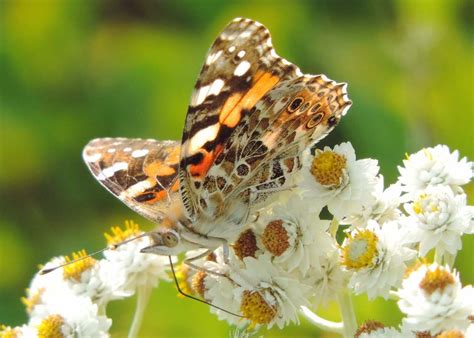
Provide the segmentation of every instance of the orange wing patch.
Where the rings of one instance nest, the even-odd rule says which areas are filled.
[[[207,152],[206,150],[202,149],[201,150],[201,154],[203,154],[203,158],[202,159],[199,163],[190,165],[190,172],[193,177],[203,178],[208,171],[213,162],[215,157],[214,155],[214,151],[212,152]]]
[[[138,202],[142,202],[148,204],[154,204],[162,200],[168,196],[169,192],[165,190],[162,190],[158,191],[152,191],[140,193],[140,194],[134,197],[134,199]],[[170,190],[172,192],[177,192],[179,189],[179,180],[176,180]],[[160,185],[156,185],[154,188],[156,189]]]
[[[216,138],[218,140],[220,135],[226,130],[233,129],[239,124],[242,119],[242,112],[253,108],[258,101],[271,89],[280,81],[280,78],[270,72],[259,71],[257,72],[251,87],[245,94],[239,92],[235,93],[228,98],[224,104],[219,114],[219,127]],[[217,157],[223,150],[223,144],[217,143],[211,151],[201,148],[198,151],[202,156],[198,163],[189,165],[189,173],[196,179],[203,179],[207,173]]]
[[[240,112],[235,109],[237,105],[242,98],[243,94],[239,92],[235,93],[227,99],[219,115],[219,123],[227,126],[233,128],[240,120]],[[234,121],[238,118],[237,122]]]
[[[167,176],[172,175],[176,173],[176,169],[163,163],[162,161],[157,161],[148,165],[144,167],[144,173],[152,179],[153,179],[158,176]]]
[[[257,73],[255,77],[256,81],[252,85],[251,89],[245,95],[239,105],[244,109],[250,109],[272,88],[281,80],[278,76],[274,75],[270,72],[264,72],[262,71]]]
[[[176,192],[179,188],[179,182],[176,177],[177,171],[177,160],[179,155],[174,158],[167,158],[164,162],[160,160],[150,163],[143,168],[143,172],[147,177],[145,180],[141,181],[130,187],[126,192],[133,196],[134,201],[149,204],[155,204],[168,196],[169,192]],[[170,182],[172,184],[168,191],[164,186],[169,186]],[[176,162],[172,165],[165,164],[165,162],[172,163],[176,160]]]
[[[178,146],[176,147],[175,147],[171,150],[170,151],[164,161],[165,164],[170,165],[174,165],[179,163],[180,157],[180,147]]]
[[[219,122],[224,125],[230,128],[236,128],[242,117],[242,111],[251,109],[264,95],[280,81],[280,78],[270,72],[259,71],[257,72],[251,87],[249,91],[243,95],[240,93],[236,93],[228,98],[223,107],[219,115]]]

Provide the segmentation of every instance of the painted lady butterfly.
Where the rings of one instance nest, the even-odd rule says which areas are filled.
[[[313,145],[331,131],[352,104],[347,95],[345,83],[336,83],[323,75],[307,75],[300,72],[299,68],[277,55],[273,49],[269,31],[259,23],[248,19],[238,18],[231,22],[217,38],[209,51],[195,87],[188,110],[181,143],[177,141],[159,141],[151,139],[104,138],[92,140],[83,150],[83,158],[98,181],[113,194],[135,211],[160,225],[158,229],[149,233],[155,244],[141,251],[165,255],[174,255],[190,249],[205,248],[212,250],[224,244],[241,231],[249,215],[264,204],[268,197],[281,190],[291,188],[291,176],[301,168],[300,156],[303,150]]]

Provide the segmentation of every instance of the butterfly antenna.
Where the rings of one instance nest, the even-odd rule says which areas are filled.
[[[128,239],[118,243],[112,244],[106,247],[95,252],[89,254],[85,256],[72,260],[51,268],[45,269],[40,270],[39,274],[44,275],[52,272],[58,269],[68,265],[73,264],[80,261],[97,255],[107,250],[115,250],[119,247],[130,242],[148,235],[150,234],[147,232],[142,234],[135,237],[131,238]]]
[[[171,256],[167,256],[169,257],[169,261],[173,276],[175,283],[177,289],[180,294],[186,297],[197,301],[208,305],[224,312],[235,316],[241,318],[245,318],[242,316],[234,313],[230,311],[224,309],[220,307],[198,298],[188,294],[182,291],[179,285],[175,272],[174,267]]]

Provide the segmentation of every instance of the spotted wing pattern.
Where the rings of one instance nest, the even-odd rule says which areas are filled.
[[[180,143],[176,141],[160,141],[149,139],[105,138],[91,140],[83,151],[83,158],[90,170],[98,181],[108,190],[135,211],[153,221],[159,221],[164,218],[172,202],[179,198],[179,183],[177,174],[179,163]]]
[[[182,149],[180,167],[181,194],[189,219],[194,220],[199,210],[199,197],[202,192],[202,183],[215,160],[223,150],[225,144],[236,128],[261,98],[280,81],[294,79],[302,75],[297,67],[277,55],[273,49],[269,31],[260,23],[247,19],[238,18],[232,21],[217,38],[209,51],[194,89],[187,115],[182,140]]]
[[[289,176],[301,168],[300,153],[321,139],[331,131],[352,104],[347,95],[345,83],[338,84],[323,75],[305,75],[295,79],[282,81],[267,93],[243,119],[224,146],[224,150],[219,155],[205,177],[203,185],[208,197],[199,201],[199,208],[210,218],[219,218],[223,216],[236,218],[236,215],[225,215],[226,210],[236,210],[230,206],[240,203],[246,206],[257,205],[273,193],[282,189],[290,182]],[[245,212],[240,216],[245,217]]]

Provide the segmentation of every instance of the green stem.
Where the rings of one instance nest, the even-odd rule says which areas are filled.
[[[343,337],[348,338],[353,338],[357,330],[357,321],[355,315],[351,297],[347,289],[340,291],[337,295],[337,299],[340,309],[342,319],[343,323]]]
[[[128,338],[134,338],[138,337],[138,333],[140,329],[144,313],[149,300],[151,295],[152,287],[143,286],[138,288],[137,293],[137,300],[135,312],[132,324],[128,334]]]
[[[324,319],[320,317],[314,313],[308,308],[306,306],[302,306],[300,310],[303,315],[316,326],[322,330],[323,330],[327,332],[331,332],[341,334],[343,333],[343,323],[341,322],[334,322]]]

